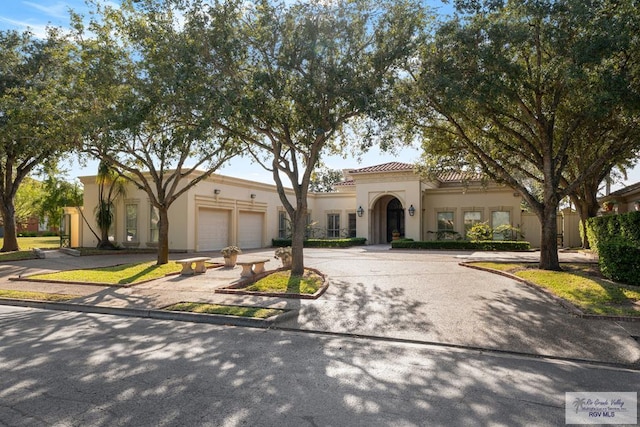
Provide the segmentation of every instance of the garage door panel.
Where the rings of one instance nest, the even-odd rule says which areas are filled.
[[[229,211],[222,210],[201,208],[198,215],[198,234],[197,239],[199,251],[208,251],[221,249],[229,245],[229,239],[230,217]]]
[[[238,239],[240,248],[251,249],[261,248],[263,244],[262,240],[263,232],[264,213],[244,212],[239,213],[239,222]]]

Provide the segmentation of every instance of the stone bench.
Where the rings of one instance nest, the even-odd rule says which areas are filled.
[[[182,275],[200,273],[205,273],[206,271],[205,262],[211,259],[207,257],[196,257],[192,258],[185,259],[179,260],[174,261],[182,265],[182,269],[180,273]],[[194,263],[195,265],[195,269],[191,268]]]
[[[265,271],[264,264],[270,260],[268,257],[263,259],[243,259],[236,262],[236,264],[242,266],[241,277],[251,277],[255,274],[257,274]]]

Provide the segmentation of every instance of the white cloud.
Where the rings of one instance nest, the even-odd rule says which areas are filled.
[[[28,30],[32,32],[36,37],[41,38],[45,38],[47,34],[46,30],[47,26],[46,24],[34,24],[30,22],[26,21],[22,21],[6,18],[0,16],[0,22],[7,24],[14,29],[18,31],[23,31]]]
[[[48,6],[27,1],[24,2],[24,4],[39,11],[49,17],[59,19],[65,19],[69,16],[68,12],[69,6],[68,2],[58,2],[52,5]]]

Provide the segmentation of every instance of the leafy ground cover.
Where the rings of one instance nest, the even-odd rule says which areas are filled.
[[[62,294],[53,294],[40,292],[28,291],[8,290],[4,290],[0,289],[0,298],[24,299],[28,300],[49,301],[61,302],[70,300],[79,296],[76,295]]]
[[[206,303],[182,302],[164,308],[164,310],[175,311],[199,313],[211,314],[230,315],[234,316],[256,318],[265,319],[277,315],[285,313],[285,310],[269,308],[231,305],[223,305]]]
[[[107,285],[124,285],[138,283],[163,277],[169,274],[179,273],[182,269],[181,265],[174,262],[170,262],[163,265],[156,265],[155,261],[141,263],[125,264],[107,267],[89,269],[64,271],[52,273],[29,276],[29,280],[53,281],[57,281],[79,283],[97,283]]]
[[[257,292],[289,293],[300,294],[314,294],[323,286],[323,280],[321,276],[315,272],[310,270],[306,270],[304,276],[291,276],[290,270],[284,270],[275,272],[264,277],[244,288],[242,290]]]
[[[537,264],[531,263],[513,263],[475,262],[471,265],[507,272],[535,284],[572,303],[588,314],[628,316],[640,316],[640,287],[622,285],[603,278],[600,274],[597,264],[575,263],[561,264],[563,271],[550,271],[537,269]]]

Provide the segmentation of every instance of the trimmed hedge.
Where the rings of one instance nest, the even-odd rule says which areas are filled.
[[[366,244],[366,238],[355,237],[355,238],[326,239],[308,239],[304,241],[304,247],[325,248],[334,248],[336,247],[341,248],[362,245]],[[272,247],[282,247],[291,246],[291,239],[272,239]]]
[[[444,249],[467,250],[505,251],[525,251],[530,249],[530,243],[525,241],[476,241],[454,240],[430,241],[420,241],[398,240],[391,243],[392,248],[417,249]]]
[[[626,213],[589,218],[587,221],[587,234],[592,250],[600,252],[600,242],[605,242],[614,239],[620,238],[629,242],[635,246],[640,248],[640,212],[635,211]]]
[[[634,244],[621,238],[615,238],[605,241],[601,241],[598,246],[599,254],[599,264],[601,273],[606,277],[612,280],[633,285],[640,285],[640,246]]]

